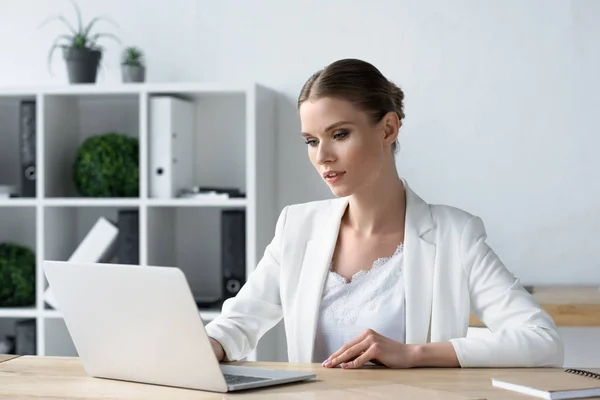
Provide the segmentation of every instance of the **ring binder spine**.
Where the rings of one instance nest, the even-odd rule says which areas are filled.
[[[566,369],[565,372],[573,374],[600,380],[600,373],[596,373],[589,371],[579,369],[575,369],[571,368],[570,369]]]

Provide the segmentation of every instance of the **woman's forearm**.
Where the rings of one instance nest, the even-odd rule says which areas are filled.
[[[221,344],[216,340],[212,338],[209,338],[213,351],[218,361],[223,361],[225,357],[225,353],[223,348]]]
[[[442,342],[438,343],[431,343],[416,345],[415,350],[414,362],[412,363],[413,367],[460,367],[460,364],[452,343],[448,342]]]

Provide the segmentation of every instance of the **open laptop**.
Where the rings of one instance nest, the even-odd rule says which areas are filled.
[[[181,270],[175,267],[146,267],[120,264],[43,261],[43,268],[56,301],[84,368],[89,375],[96,377],[195,389],[218,392],[226,392],[306,380],[317,377],[312,373],[220,364],[214,354],[202,320],[185,276]]]

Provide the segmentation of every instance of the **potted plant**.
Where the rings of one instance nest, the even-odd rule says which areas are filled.
[[[111,38],[120,43],[120,40],[114,35],[110,33],[92,33],[92,29],[95,23],[102,20],[116,24],[108,18],[103,16],[94,17],[87,25],[84,25],[81,12],[74,0],[70,0],[75,9],[77,17],[77,29],[62,15],[53,16],[44,21],[40,24],[40,28],[49,22],[55,20],[63,22],[69,30],[69,34],[62,34],[57,37],[53,43],[48,55],[48,64],[50,65],[54,51],[58,48],[62,49],[63,57],[66,63],[68,78],[70,83],[95,83],[99,66],[102,58],[103,50],[97,43],[100,38],[105,37]]]
[[[100,134],[92,135],[81,143],[78,148],[72,166],[72,174],[75,187],[79,194],[84,197],[139,197],[139,142],[137,138],[128,136],[121,132],[107,132]]]
[[[18,244],[10,242],[2,242],[0,245],[0,307],[15,307],[34,306],[36,289],[35,281],[36,265],[36,257],[34,252],[28,247]]]
[[[124,48],[122,55],[121,67],[122,71],[122,78],[123,82],[145,82],[145,75],[144,54],[139,48],[132,46]]]

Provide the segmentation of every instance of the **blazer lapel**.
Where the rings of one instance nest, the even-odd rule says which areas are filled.
[[[341,219],[346,209],[347,198],[333,199],[331,206],[325,211],[321,230],[310,239],[307,243],[298,284],[298,300],[296,304],[297,318],[297,353],[296,358],[301,362],[312,362],[317,319],[321,301],[323,287],[338,237]]]
[[[404,247],[405,255],[405,274],[406,314],[406,344],[430,342],[430,323],[432,303],[435,254],[435,244],[428,240],[428,235],[434,227],[429,205],[413,192],[403,179],[406,192],[406,210]]]

